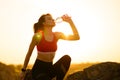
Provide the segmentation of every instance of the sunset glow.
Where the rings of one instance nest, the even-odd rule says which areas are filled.
[[[1,32],[0,37],[1,37],[0,42],[0,62],[3,62],[9,64],[23,64],[24,59],[28,49],[33,33],[33,25],[38,19],[42,14],[51,13],[54,19],[61,16],[64,14],[66,14],[70,15],[76,26],[80,35],[81,40],[75,41],[68,41],[60,40],[58,43],[58,48],[54,61],[58,60],[59,58],[65,54],[71,55],[72,59],[72,63],[89,62],[100,62],[111,61],[120,62],[120,10],[120,0],[58,0],[60,1],[52,0],[0,0],[0,34]],[[60,31],[63,32],[67,35],[72,33],[71,29],[68,23],[62,22],[60,23],[56,23],[56,27],[52,30],[56,31]],[[37,54],[36,49],[34,49],[32,56],[30,60],[30,64],[33,64]]]

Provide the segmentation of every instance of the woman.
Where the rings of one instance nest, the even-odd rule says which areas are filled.
[[[54,77],[56,77],[57,80],[63,80],[63,79],[69,68],[71,60],[70,56],[66,55],[65,55],[54,64],[53,65],[53,61],[55,54],[55,53],[57,49],[57,43],[59,39],[68,40],[79,40],[80,38],[77,30],[72,20],[68,15],[64,15],[60,18],[64,19],[62,20],[70,24],[71,30],[72,28],[73,33],[72,35],[66,36],[61,32],[52,32],[52,28],[55,26],[55,22],[51,15],[49,14],[45,14],[43,15],[39,18],[38,22],[34,24],[34,34],[31,42],[25,59],[24,64],[22,69],[21,78],[23,78],[24,73],[26,70],[26,68],[28,64],[30,58],[33,50],[35,46],[37,47],[37,51],[38,51],[36,60],[34,66],[33,64],[32,72],[32,76],[33,80],[50,80]]]

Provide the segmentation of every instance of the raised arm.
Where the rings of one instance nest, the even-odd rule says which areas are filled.
[[[63,34],[65,33],[56,32],[56,34],[58,38],[58,39],[69,40],[79,40],[80,38],[78,31],[76,28],[75,24],[74,23],[71,18],[72,17],[70,17],[67,15],[63,15],[62,17],[63,21],[67,22],[67,24],[68,22],[72,30],[73,34],[70,34],[66,36],[66,35]]]

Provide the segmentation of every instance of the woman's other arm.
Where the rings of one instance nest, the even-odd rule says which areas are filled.
[[[80,34],[79,36],[78,30],[77,30],[75,25],[71,18],[72,17],[70,17],[67,15],[63,15],[62,17],[63,21],[64,21],[68,23],[69,23],[70,26],[72,30],[73,34],[70,34],[66,36],[65,34],[60,32],[56,32],[56,34],[58,38],[58,39],[69,40],[79,40],[80,38]]]
[[[29,61],[34,48],[37,43],[38,45],[39,40],[40,42],[41,36],[39,33],[36,33],[33,37],[31,42],[27,53],[25,59],[23,67],[23,69],[26,69],[27,66]]]

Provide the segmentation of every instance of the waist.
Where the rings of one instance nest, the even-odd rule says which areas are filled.
[[[55,56],[55,52],[40,52],[38,51],[37,59],[47,62],[53,62],[54,56]]]

